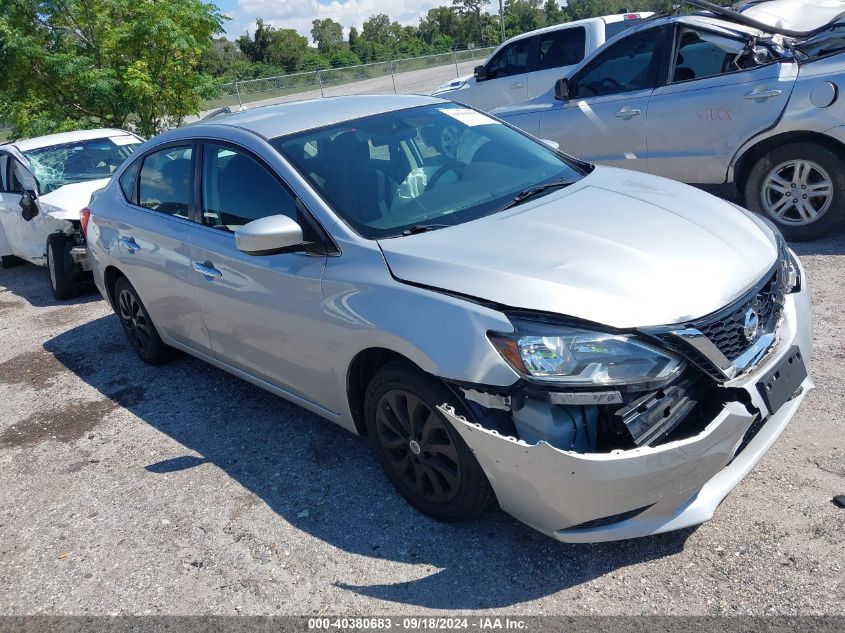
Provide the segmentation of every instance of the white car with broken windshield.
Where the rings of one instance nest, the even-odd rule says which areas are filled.
[[[143,140],[133,134],[118,129],[99,129],[56,134],[0,144],[0,256],[4,269],[24,261],[47,267],[50,286],[56,298],[65,299],[75,296],[90,278],[81,214],[94,191],[105,186],[112,174]]]
[[[129,342],[144,362],[159,363],[176,347],[368,437],[390,482],[416,508],[442,521],[473,518],[492,502],[536,529],[563,541],[602,541],[656,533],[704,522],[781,434],[813,384],[806,371],[812,348],[809,291],[800,264],[777,231],[759,217],[691,187],[657,177],[579,162],[480,112],[432,97],[366,95],[256,108],[165,133],[143,145],[91,201],[88,240],[96,284],[115,309]]]

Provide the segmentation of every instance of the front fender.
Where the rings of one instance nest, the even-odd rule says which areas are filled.
[[[325,316],[326,340],[332,341],[336,384],[328,408],[341,412],[350,429],[354,427],[346,393],[348,367],[359,353],[369,348],[384,348],[404,356],[428,373],[449,380],[507,387],[514,384],[520,378],[501,357],[486,337],[489,330],[511,332],[513,327],[501,312],[449,295],[399,282],[391,276],[380,251],[346,245],[342,257],[329,257],[323,277],[323,308]]]

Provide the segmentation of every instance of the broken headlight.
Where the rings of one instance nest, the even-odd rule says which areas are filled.
[[[503,358],[518,372],[535,380],[581,387],[632,385],[668,382],[678,376],[684,370],[684,362],[668,353],[651,346],[629,335],[604,333],[575,327],[520,321],[513,321],[516,331],[512,333],[489,332],[488,336]]]

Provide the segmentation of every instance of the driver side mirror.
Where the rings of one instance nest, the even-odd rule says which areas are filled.
[[[487,68],[482,65],[475,67],[474,71],[474,75],[477,81],[483,81],[488,79]]]
[[[22,210],[21,214],[24,220],[28,222],[38,215],[39,209],[36,202],[37,196],[36,192],[33,190],[26,190],[22,195],[19,204]]]
[[[304,248],[303,234],[302,229],[298,223],[286,215],[274,215],[255,220],[246,224],[235,232],[235,241],[237,249],[249,255],[259,256],[276,254],[300,250]]]
[[[568,101],[571,97],[571,90],[568,78],[561,78],[556,81],[555,86],[555,100]]]

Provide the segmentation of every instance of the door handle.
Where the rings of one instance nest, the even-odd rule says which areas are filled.
[[[628,105],[616,113],[616,118],[629,119],[633,117],[641,115],[642,111],[640,109],[630,108]]]
[[[510,89],[519,89],[523,87],[523,83],[521,82],[517,82],[515,83],[511,83],[510,85]]]
[[[193,269],[204,276],[209,278],[216,279],[222,277],[222,272],[213,267],[213,265],[209,262],[201,263],[193,262]]]
[[[752,100],[764,100],[780,96],[783,91],[775,89],[773,90],[757,90],[753,91],[745,96],[745,99]]]
[[[120,247],[121,246],[124,248],[131,254],[133,254],[142,248],[135,242],[134,238],[130,237],[124,237],[119,240]]]

